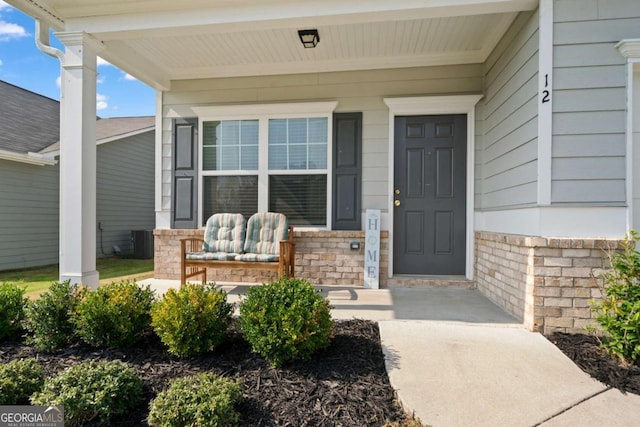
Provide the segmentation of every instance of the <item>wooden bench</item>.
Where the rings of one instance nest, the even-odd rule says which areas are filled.
[[[295,277],[295,242],[293,242],[293,227],[288,225],[287,216],[277,213],[267,212],[253,214],[247,222],[242,214],[215,214],[207,220],[204,238],[191,238],[181,239],[181,284],[186,283],[189,278],[200,276],[205,284],[207,268],[228,268],[259,269],[277,271],[280,276]]]

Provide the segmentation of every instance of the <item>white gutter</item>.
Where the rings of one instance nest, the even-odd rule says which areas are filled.
[[[5,150],[0,150],[0,159],[42,166],[49,165],[53,165],[57,164],[57,160],[51,157],[42,154],[30,152],[25,154],[23,153],[18,153]]]
[[[49,27],[48,25],[44,26],[41,25],[40,19],[36,18],[35,21],[35,42],[38,49],[44,53],[48,55],[58,59],[62,61],[64,55],[62,51],[54,47],[50,46]]]

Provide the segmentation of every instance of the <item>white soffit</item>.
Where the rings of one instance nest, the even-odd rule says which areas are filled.
[[[171,80],[222,77],[304,73],[326,71],[340,71],[476,63],[483,62],[514,20],[518,12],[536,9],[537,0],[357,0],[319,0],[312,2],[288,0],[185,0],[178,2],[171,0],[6,0],[31,13],[34,3],[58,17],[64,24],[63,31],[85,31],[104,44],[105,48],[99,55],[134,76],[157,88],[168,88]],[[298,38],[297,29],[318,28],[321,41],[315,49],[304,49]]]

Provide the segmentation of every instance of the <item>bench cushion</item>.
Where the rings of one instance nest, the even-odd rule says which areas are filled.
[[[221,213],[212,215],[207,221],[204,238],[203,251],[216,253],[217,252],[240,254],[243,250],[245,242],[246,230],[246,221],[242,214]]]
[[[288,222],[287,218],[284,214],[268,212],[258,213],[251,216],[247,223],[247,232],[244,244],[244,252],[251,254],[279,255],[279,242],[288,239]]]
[[[256,262],[277,262],[279,259],[279,255],[266,254],[244,253],[245,254],[240,254],[235,257],[235,261]]]
[[[237,253],[215,252],[208,252],[202,251],[204,252],[195,252],[186,254],[186,259],[191,260],[234,260],[238,254]]]

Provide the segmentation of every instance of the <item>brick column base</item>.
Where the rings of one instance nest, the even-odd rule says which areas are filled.
[[[622,239],[585,239],[536,237],[485,232],[475,232],[475,250],[476,256],[475,275],[478,289],[492,301],[523,322],[526,328],[547,334],[555,331],[576,333],[583,332],[586,325],[595,325],[589,304],[595,298],[600,298],[601,273],[609,264],[609,251],[620,249]]]

